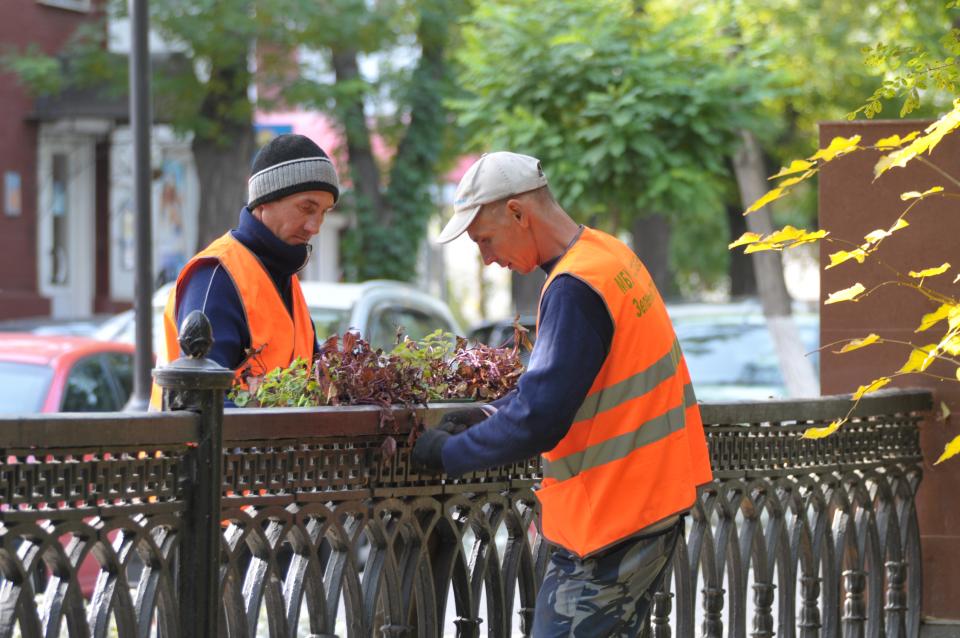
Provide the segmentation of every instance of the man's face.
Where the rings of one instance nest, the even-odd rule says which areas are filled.
[[[263,204],[251,213],[266,226],[280,239],[290,245],[300,245],[308,243],[312,237],[318,233],[325,215],[333,207],[334,199],[332,193],[317,190],[297,193],[284,198]]]
[[[537,252],[528,227],[521,225],[517,219],[515,211],[511,211],[505,203],[500,202],[484,206],[467,229],[468,236],[478,245],[485,266],[495,262],[502,267],[524,274],[529,273],[538,266]]]

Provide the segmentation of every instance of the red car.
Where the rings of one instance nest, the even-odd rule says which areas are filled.
[[[123,409],[132,392],[134,345],[101,341],[83,337],[45,336],[21,333],[0,333],[0,414],[24,414],[42,412],[71,412],[118,411]],[[91,553],[83,561],[77,574],[82,592],[88,599],[93,595],[100,566]],[[38,571],[36,584],[42,591],[47,575]],[[68,535],[61,539],[66,544],[70,540]]]
[[[23,414],[42,412],[81,412],[122,410],[132,394],[134,345],[101,341],[82,337],[44,336],[22,333],[0,333],[0,413]]]

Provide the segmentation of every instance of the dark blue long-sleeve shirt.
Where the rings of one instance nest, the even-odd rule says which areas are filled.
[[[552,449],[566,434],[608,354],[613,334],[613,323],[606,306],[599,294],[578,278],[561,274],[551,284],[541,300],[539,329],[528,367],[520,378],[517,389],[492,404],[498,409],[496,413],[462,433],[449,438],[443,446],[442,455],[445,471],[453,476],[520,461]],[[560,258],[541,265],[549,273]]]
[[[208,358],[228,368],[235,369],[246,359],[245,350],[250,347],[250,333],[239,294],[229,274],[217,262],[211,261],[196,266],[179,291],[177,318],[177,325],[193,310],[201,309],[210,321],[213,329],[214,343]],[[310,253],[306,245],[289,245],[277,237],[244,206],[240,213],[238,226],[230,231],[232,236],[253,252],[273,280],[288,310],[292,314],[291,277],[304,266]]]

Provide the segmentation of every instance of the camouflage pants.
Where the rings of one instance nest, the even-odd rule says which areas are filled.
[[[573,637],[577,638],[630,637],[638,636],[650,612],[653,595],[660,586],[678,540],[685,526],[682,517],[676,525],[656,535],[627,540],[600,554],[582,559],[561,548],[556,548],[551,557],[536,602],[532,638]]]

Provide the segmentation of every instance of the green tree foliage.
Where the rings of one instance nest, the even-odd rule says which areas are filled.
[[[343,208],[357,215],[344,252],[348,274],[355,279],[382,277],[413,279],[418,248],[426,233],[426,220],[435,209],[431,194],[447,128],[442,103],[447,81],[445,61],[452,27],[463,4],[445,0],[338,0],[323,3],[310,0],[219,1],[215,0],[172,0],[151,3],[151,28],[179,52],[153,71],[154,112],[181,133],[191,133],[201,188],[199,243],[201,247],[236,222],[237,209],[246,199],[245,185],[254,148],[253,110],[302,105],[333,115],[343,132],[347,148],[338,165],[344,182],[351,187]],[[107,85],[122,91],[128,79],[125,59],[106,51],[104,24],[80,30],[58,59],[36,50],[21,51],[5,60],[36,93],[54,93],[70,85]],[[399,52],[410,63],[386,70],[372,80],[360,74],[361,57]],[[390,164],[381,167],[372,152],[374,136],[379,134],[393,152]],[[111,0],[112,15],[124,14],[124,2]],[[380,118],[377,109],[377,102],[386,103],[390,114]],[[257,103],[250,98],[255,83]]]
[[[303,46],[325,55],[337,81],[332,85],[303,73],[286,94],[300,103],[335,113],[346,135],[351,179],[354,183],[352,206],[356,219],[347,236],[343,249],[347,277],[358,280],[385,277],[410,281],[415,275],[419,248],[426,234],[427,222],[436,209],[433,193],[442,161],[448,122],[442,100],[449,90],[448,56],[458,13],[469,6],[452,0],[402,0],[372,6],[363,0],[339,0],[330,4],[310,1],[300,2],[299,21]],[[360,55],[389,51],[395,60],[382,56],[378,59],[384,66],[378,83],[366,82],[360,74]],[[373,134],[380,135],[395,152],[387,165],[381,165],[373,154]],[[407,65],[397,66],[399,60],[407,60]]]
[[[896,135],[881,139],[871,145],[861,144],[860,136],[834,138],[828,145],[805,159],[794,160],[769,179],[779,180],[772,189],[746,210],[747,215],[768,202],[781,198],[817,174],[823,165],[845,155],[866,150],[880,151],[884,154],[874,165],[874,178],[913,162],[923,163],[941,175],[946,186],[935,186],[923,191],[907,191],[900,195],[905,208],[889,228],[878,228],[866,234],[861,242],[831,236],[828,230],[809,232],[788,226],[765,236],[746,233],[729,247],[746,246],[746,252],[778,251],[813,242],[823,242],[838,249],[829,254],[830,262],[827,269],[855,262],[875,261],[892,271],[892,278],[868,288],[859,282],[829,294],[824,304],[855,302],[892,286],[912,289],[930,303],[933,310],[922,315],[914,332],[936,335],[917,337],[929,343],[919,345],[910,340],[884,338],[874,333],[844,343],[837,353],[845,353],[880,343],[896,344],[905,348],[908,354],[901,368],[862,384],[853,395],[854,402],[846,416],[820,428],[811,428],[803,434],[809,438],[820,438],[831,435],[848,420],[860,398],[882,388],[898,377],[913,375],[932,377],[940,381],[960,382],[960,298],[925,285],[928,280],[945,275],[953,266],[949,263],[923,267],[903,273],[885,264],[877,255],[885,239],[896,232],[908,232],[910,214],[924,201],[931,198],[960,199],[960,180],[932,162],[928,157],[940,142],[960,128],[960,99],[954,99],[952,108],[927,127],[902,136]],[[920,106],[920,88],[932,85],[940,90],[931,96],[935,99],[946,94],[960,92],[960,76],[955,73],[953,58],[932,61],[936,54],[923,46],[891,46],[882,44],[867,50],[869,64],[892,66],[895,70],[905,57],[906,70],[889,78],[851,117],[862,110],[869,118],[883,108],[874,103],[902,97],[901,117]],[[936,464],[960,453],[960,435],[948,442]],[[953,28],[939,43],[946,48],[955,48],[958,32]],[[935,362],[953,372],[951,377],[929,370]],[[957,8],[957,2],[951,1],[945,5],[947,9]],[[949,417],[949,409],[943,404],[943,418]],[[827,344],[825,349],[840,344]]]
[[[548,13],[534,0],[482,3],[465,28],[461,82],[467,93],[451,103],[472,135],[472,149],[509,149],[538,156],[549,170],[552,187],[563,205],[576,217],[615,231],[628,227],[635,218],[654,212],[667,214],[673,219],[673,256],[679,272],[715,278],[724,272],[723,247],[707,238],[727,235],[723,207],[730,196],[728,161],[737,131],[757,124],[757,105],[770,91],[773,77],[750,52],[729,53],[727,39],[703,37],[704,23],[695,14],[661,23],[624,1],[567,0],[553,3]]]

